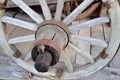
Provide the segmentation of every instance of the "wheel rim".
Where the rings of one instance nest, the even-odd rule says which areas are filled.
[[[46,72],[48,73],[40,73],[35,70],[34,67],[26,63],[26,62],[19,58],[16,58],[13,56],[14,52],[9,45],[9,44],[13,44],[22,42],[31,41],[35,40],[34,35],[30,35],[25,37],[26,38],[16,38],[8,40],[7,40],[5,36],[7,35],[4,30],[5,26],[4,23],[9,23],[20,26],[24,26],[22,27],[31,30],[36,31],[38,26],[37,23],[38,25],[39,24],[44,21],[43,20],[42,17],[29,8],[23,1],[17,2],[17,0],[12,0],[15,4],[28,14],[37,24],[32,24],[33,23],[26,22],[8,17],[4,16],[4,10],[0,10],[0,15],[1,19],[0,26],[0,44],[1,46],[4,50],[7,55],[12,59],[20,66],[27,70],[28,71],[41,77],[45,77],[51,79],[57,79],[56,73]],[[94,39],[88,39],[91,41],[97,41],[95,42],[102,44],[97,46],[102,46],[106,48],[105,53],[108,54],[107,58],[103,59],[104,58],[100,58],[95,64],[93,59],[91,56],[84,52],[84,53],[80,55],[82,55],[90,60],[91,63],[94,63],[94,64],[87,68],[86,69],[75,72],[72,73],[66,72],[63,74],[65,75],[59,76],[63,79],[71,79],[88,76],[89,75],[96,72],[101,69],[105,66],[111,61],[114,56],[116,51],[119,44],[120,39],[118,38],[120,37],[119,33],[120,28],[119,26],[120,22],[119,18],[120,14],[117,13],[120,11],[119,5],[117,0],[113,2],[109,2],[111,6],[111,7],[109,10],[110,17],[111,21],[111,26],[112,28],[110,41],[108,46],[105,42]],[[79,14],[93,2],[94,0],[86,0],[77,7],[69,16],[65,18],[62,22],[63,23],[67,25],[69,25],[74,18]],[[40,1],[43,12],[46,21],[47,20],[52,20],[51,14],[49,9],[44,0],[38,0]],[[58,3],[56,12],[55,17],[54,19],[60,21],[61,16],[64,2],[64,0],[58,0]],[[92,26],[99,24],[109,22],[109,18],[107,17],[103,17],[93,20],[93,22],[94,24]],[[71,33],[78,30],[78,29],[82,29],[85,25],[86,27],[86,23],[82,24],[74,25],[75,28],[72,27],[74,26],[69,26],[68,29],[69,29]],[[70,40],[74,39],[76,41],[85,41],[86,39],[87,38],[82,38],[76,35],[71,34],[70,36]],[[70,62],[69,58],[67,58],[63,50],[62,52],[62,56],[64,56],[68,62],[64,62],[69,65],[69,67],[67,66],[69,70],[70,71],[72,72],[73,70],[73,68]],[[75,46],[71,43],[67,44],[76,50],[76,51],[81,53],[82,51]],[[98,21],[100,20],[104,21],[96,24],[94,21]],[[20,41],[18,42],[17,40],[19,39],[24,39]],[[93,42],[92,45],[97,45],[97,44]],[[0,2],[3,3],[4,3],[5,0],[4,0]],[[88,21],[88,25],[90,24]],[[27,27],[28,25],[29,27],[29,28]],[[15,21],[16,23],[13,22]],[[80,26],[82,27],[77,27]],[[92,22],[91,20],[90,22]],[[89,42],[88,40],[87,42]],[[47,11],[44,11],[45,10]],[[32,13],[34,14],[31,14]]]

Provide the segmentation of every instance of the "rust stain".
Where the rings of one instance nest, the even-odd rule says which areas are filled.
[[[21,55],[21,53],[18,49],[13,55],[15,58],[19,58]]]
[[[107,0],[105,3],[104,1],[104,5],[109,9],[111,8],[111,6]]]
[[[4,3],[0,3],[0,10],[6,9],[5,8],[5,4]]]
[[[106,53],[100,53],[102,59],[104,59],[108,57],[108,54]]]
[[[62,75],[63,76],[64,71],[62,70],[64,69],[57,69],[56,74],[56,75],[59,79]]]

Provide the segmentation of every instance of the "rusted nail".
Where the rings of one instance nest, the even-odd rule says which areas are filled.
[[[6,7],[4,3],[0,3],[0,10],[6,9],[4,8]]]
[[[104,1],[104,5],[109,9],[111,8],[111,6],[107,0],[105,3]]]
[[[47,72],[49,68],[49,67],[54,65],[59,61],[60,53],[59,46],[57,46],[57,45],[54,41],[45,39],[46,40],[40,40],[35,43],[35,46],[32,50],[31,54],[32,58],[35,62],[35,66],[34,64],[35,69],[39,72]]]
[[[63,77],[63,71],[64,73],[63,69],[57,69],[56,74],[56,75],[59,79],[62,75]]]
[[[102,59],[104,59],[108,57],[108,54],[104,53],[102,53],[100,54]]]
[[[2,10],[6,8],[7,0],[6,0],[2,3],[0,3],[0,10]]]
[[[19,50],[15,50],[17,51],[12,55],[16,58],[19,58],[21,56],[21,52]]]

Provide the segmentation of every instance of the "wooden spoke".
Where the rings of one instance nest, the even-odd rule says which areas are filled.
[[[38,25],[34,23],[32,23],[25,21],[13,18],[5,16],[1,18],[1,20],[2,22],[10,24],[15,25],[19,27],[20,27],[31,30],[36,31],[38,27]]]
[[[70,39],[73,43],[74,41],[77,42],[81,42],[89,44],[103,47],[107,47],[108,46],[106,42],[103,40],[92,38],[85,37],[81,37],[78,35],[71,35],[71,39]]]
[[[62,51],[62,57],[65,59],[63,59],[66,66],[69,72],[73,72],[73,66],[70,59],[66,54],[65,51]]]
[[[46,20],[51,20],[52,18],[52,16],[49,8],[46,2],[46,0],[39,0],[43,13]]]
[[[91,15],[92,15],[93,12],[100,6],[101,2],[98,2],[93,4],[82,13],[76,17],[74,21],[78,21],[88,17]]]
[[[91,20],[88,21],[80,24],[69,26],[69,30],[72,32],[73,32],[77,31],[81,29],[88,28],[92,27],[96,25],[107,23],[109,22],[109,18],[107,17],[102,17],[98,18]]]
[[[55,16],[55,20],[59,20],[60,21],[61,20],[62,12],[64,5],[64,0],[58,0],[57,5]]]
[[[94,63],[94,59],[93,58],[90,54],[83,50],[74,45],[74,44],[71,43],[67,44],[79,53],[77,54],[79,54],[84,57],[88,59],[90,62],[91,63],[93,64]]]
[[[27,5],[22,1],[24,0],[11,0],[19,7],[32,18],[36,23],[40,24],[43,20],[43,18],[39,15],[41,14],[39,14],[34,11]]]
[[[35,39],[35,35],[28,35],[30,36],[19,37],[10,39],[9,41],[8,39],[8,44],[13,44],[25,42],[34,41]]]
[[[84,10],[95,0],[85,0],[79,5],[81,6],[79,6],[68,16],[63,20],[63,24],[64,23],[67,25],[71,23],[72,21],[73,20]]]

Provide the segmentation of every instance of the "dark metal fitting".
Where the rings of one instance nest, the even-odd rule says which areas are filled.
[[[55,44],[56,43],[50,40],[41,40],[37,42],[36,42],[35,46],[32,50],[31,56],[32,54],[32,58],[35,62],[35,66],[34,64],[36,70],[40,72],[47,72],[50,66],[52,66],[56,64],[59,60],[60,54],[58,49],[55,48],[57,48]],[[43,50],[41,50],[41,49],[45,49]],[[42,44],[42,48],[41,46]],[[39,47],[40,49],[39,51]]]

